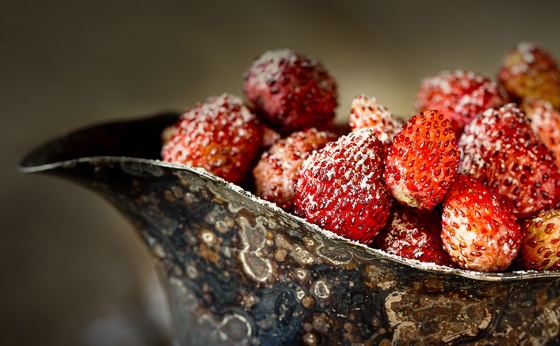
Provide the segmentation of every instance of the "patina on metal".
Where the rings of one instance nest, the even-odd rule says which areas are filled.
[[[177,118],[175,113],[137,120],[101,125],[75,132],[46,144],[26,157],[20,167],[22,171],[47,173],[72,180],[100,194],[115,205],[133,224],[157,260],[157,268],[168,297],[178,345],[429,345],[434,344],[529,345],[560,341],[560,274],[556,272],[513,272],[497,274],[485,274],[424,264],[399,258],[338,237],[256,198],[248,192],[200,170],[159,161],[160,132]]]

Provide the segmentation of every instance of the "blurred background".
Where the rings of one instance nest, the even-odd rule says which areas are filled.
[[[337,78],[340,91],[339,121],[346,122],[352,98],[359,93],[374,96],[397,115],[412,116],[415,89],[424,76],[455,67],[494,76],[503,54],[519,41],[538,41],[558,59],[560,55],[560,2],[556,1],[345,1],[204,1],[154,0],[122,1],[0,0],[0,148],[2,160],[0,167],[0,344],[5,345],[88,345],[92,346],[135,345],[167,345],[170,336],[169,319],[164,298],[149,254],[128,223],[112,206],[88,190],[52,177],[20,174],[16,167],[25,154],[53,137],[99,122],[136,118],[167,110],[179,111],[211,96],[226,92],[241,95],[242,75],[255,57],[270,49],[291,48],[322,60]]]

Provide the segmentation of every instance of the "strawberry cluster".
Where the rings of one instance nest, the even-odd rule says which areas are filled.
[[[242,185],[264,199],[329,231],[400,257],[470,270],[496,272],[514,269],[539,270],[560,270],[560,71],[553,57],[538,44],[521,42],[504,55],[495,81],[485,75],[457,69],[429,76],[420,81],[415,100],[416,113],[406,121],[396,117],[374,97],[358,94],[352,102],[345,131],[337,131],[333,121],[338,104],[337,83],[324,64],[315,59],[288,49],[269,51],[255,59],[243,76],[243,99],[230,94],[214,97],[185,111],[176,124],[163,133],[162,160],[200,167],[233,183]]]

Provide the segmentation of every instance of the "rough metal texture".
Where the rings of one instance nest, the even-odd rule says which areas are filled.
[[[169,298],[178,344],[185,345],[333,345],[479,344],[484,345],[543,344],[558,340],[560,331],[560,275],[556,273],[533,273],[483,274],[426,265],[400,259],[336,237],[255,198],[247,192],[201,171],[153,160],[159,153],[159,132],[176,118],[170,114],[138,121],[103,125],[79,131],[49,143],[32,153],[21,164],[23,172],[42,172],[68,178],[101,194],[114,204],[134,225],[158,261],[157,267]]]

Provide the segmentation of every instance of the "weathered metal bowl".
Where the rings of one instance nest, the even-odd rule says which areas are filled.
[[[176,120],[176,114],[167,114],[143,119],[102,125],[75,132],[46,144],[24,159],[20,167],[23,172],[41,172],[68,178],[99,193],[116,206],[133,224],[157,260],[157,267],[168,296],[177,342],[183,345],[247,345],[418,344],[542,344],[560,341],[560,272],[513,272],[497,274],[485,274],[424,264],[398,258],[339,237],[284,212],[244,190],[200,170],[159,161],[160,131]]]

